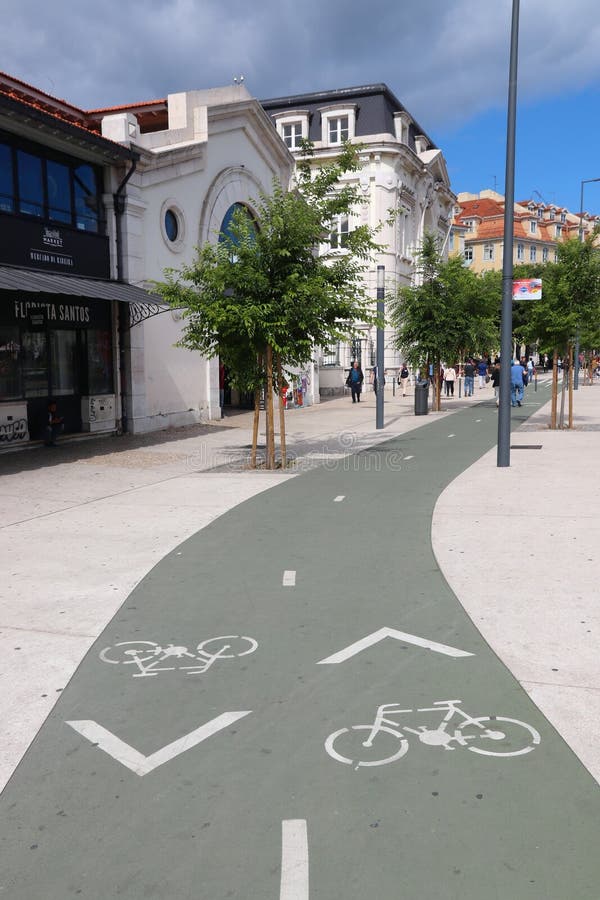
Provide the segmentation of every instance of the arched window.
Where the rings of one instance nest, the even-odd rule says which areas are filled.
[[[247,217],[252,226],[252,233],[256,233],[258,229],[256,221],[249,208],[244,204],[236,202],[230,206],[226,212],[222,222],[219,234],[219,243],[227,241],[236,246],[239,242],[237,237],[232,231],[232,220],[234,215],[237,210],[241,210]]]

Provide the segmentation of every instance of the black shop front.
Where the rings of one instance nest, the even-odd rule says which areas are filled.
[[[44,435],[49,401],[55,401],[65,424],[65,433],[74,433],[90,429],[90,398],[96,404],[105,402],[114,408],[114,378],[112,305],[110,301],[74,296],[0,291],[0,402],[5,410],[14,407],[14,414],[2,423],[4,444],[23,440],[25,419],[29,440],[41,439]]]

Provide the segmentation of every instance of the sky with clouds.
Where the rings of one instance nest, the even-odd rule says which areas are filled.
[[[384,81],[445,153],[454,191],[494,187],[503,192],[510,28],[512,0],[371,0],[367,3],[356,0],[227,0],[104,0],[100,2],[57,0],[43,5],[37,0],[7,0],[0,38],[0,69],[85,109],[164,97],[170,92],[229,84],[243,73],[249,91],[259,99]],[[520,17],[516,189],[517,197],[542,195],[544,200],[577,209],[581,180],[600,176],[600,20],[598,0],[522,0]],[[586,185],[585,206],[600,213],[600,183]]]

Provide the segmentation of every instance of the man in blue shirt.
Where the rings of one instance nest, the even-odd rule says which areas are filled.
[[[488,373],[488,363],[486,359],[481,359],[477,365],[477,369],[479,377],[479,390],[485,387],[486,382],[485,380]]]
[[[523,398],[524,390],[524,382],[523,378],[524,372],[523,367],[519,361],[515,359],[511,368],[511,404],[513,407],[517,406],[521,407],[521,402]]]
[[[357,360],[353,364],[346,381],[346,385],[351,388],[352,402],[360,402],[360,396],[364,379],[364,374]]]

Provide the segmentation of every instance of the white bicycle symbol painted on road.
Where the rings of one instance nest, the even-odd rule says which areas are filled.
[[[163,671],[185,670],[188,675],[205,674],[217,660],[242,657],[252,653],[257,649],[258,642],[250,637],[235,635],[226,635],[208,639],[199,643],[195,650],[190,651],[187,647],[169,644],[164,647],[152,641],[128,641],[120,642],[101,651],[99,656],[102,661],[111,664],[135,665],[139,671],[133,673],[133,677],[152,677]]]
[[[463,747],[472,752],[487,756],[506,757],[520,756],[531,752],[541,741],[540,735],[533,727],[519,720],[500,716],[472,716],[460,709],[461,700],[435,701],[431,708],[403,709],[395,704],[385,704],[378,707],[374,722],[369,725],[356,725],[342,728],[329,735],[325,742],[325,750],[336,761],[359,768],[386,765],[404,756],[410,747],[405,733],[416,735],[422,744],[452,750]],[[437,728],[419,724],[416,728],[406,726],[391,718],[410,713],[445,712]],[[455,716],[463,719],[454,729],[448,730],[449,723]],[[377,749],[371,754],[365,753],[365,749],[373,749],[376,741]],[[366,733],[365,739],[358,740]]]

